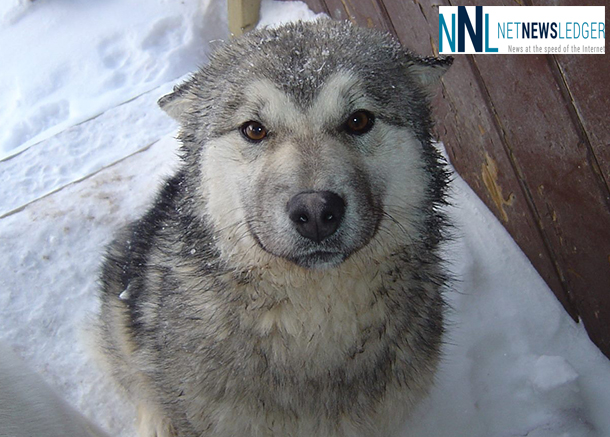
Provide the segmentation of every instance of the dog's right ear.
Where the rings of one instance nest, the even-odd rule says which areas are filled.
[[[174,86],[173,91],[170,93],[161,97],[157,102],[161,109],[176,121],[181,122],[184,116],[194,101],[194,97],[190,91],[192,80],[189,80],[181,84]]]
[[[412,56],[412,61],[409,67],[410,72],[424,90],[429,92],[433,92],[434,88],[438,83],[443,75],[449,68],[452,64],[454,59],[450,56],[428,57]]]

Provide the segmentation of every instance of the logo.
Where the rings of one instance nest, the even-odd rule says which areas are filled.
[[[605,54],[605,7],[591,6],[440,6],[439,11],[439,54],[468,54],[483,53],[510,54],[514,53],[525,54]]]

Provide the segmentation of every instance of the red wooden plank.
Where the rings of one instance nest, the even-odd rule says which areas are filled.
[[[555,57],[563,79],[567,86],[569,94],[578,116],[580,122],[585,130],[594,156],[592,157],[599,166],[606,186],[610,186],[610,130],[608,126],[610,118],[610,73],[610,61],[606,55],[567,55]]]
[[[433,47],[434,31],[431,24],[435,14],[438,21],[438,8],[431,6],[429,1],[418,2],[412,0],[402,1],[385,1],[384,4],[385,8],[398,37],[403,45],[416,52],[423,55],[434,55]]]
[[[610,130],[608,126],[610,115],[610,64],[606,53],[597,55],[568,55],[554,56],[553,58],[557,65],[560,76],[559,80],[566,84],[566,97],[573,105],[578,124],[582,126],[591,148],[591,165],[598,166],[605,185],[610,188]],[[607,6],[607,0],[594,0],[586,2],[588,6]],[[549,6],[556,2],[549,0],[533,0],[532,5]],[[570,6],[582,6],[582,2],[575,0],[564,0],[561,5]]]

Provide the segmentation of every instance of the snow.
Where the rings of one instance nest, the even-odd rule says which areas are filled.
[[[176,167],[175,124],[156,107],[155,101],[188,73],[204,62],[215,40],[227,38],[224,1],[112,0],[100,1],[3,0],[0,4],[0,59],[8,60],[0,71],[0,176],[0,264],[0,341],[8,345],[72,406],[114,436],[134,436],[134,410],[106,379],[88,348],[88,330],[97,308],[97,277],[104,248],[118,228],[141,214],[154,195],[158,182]],[[456,240],[445,247],[456,282],[447,296],[451,306],[444,360],[431,396],[423,402],[405,427],[404,437],[610,436],[610,363],[589,340],[582,326],[570,319],[515,243],[467,185],[456,175],[448,213],[456,225]],[[296,18],[312,19],[315,15],[301,3],[280,3],[264,0],[261,21],[269,25]]]
[[[4,126],[0,133],[0,157],[12,155],[56,134],[77,123],[85,121],[195,69],[206,60],[210,41],[223,38],[227,35],[218,18],[224,13],[222,1],[172,1],[108,0],[101,2],[74,0],[69,2],[42,0],[3,0],[0,10],[0,38],[5,65],[0,70],[0,92],[3,104],[0,108],[0,118]]]

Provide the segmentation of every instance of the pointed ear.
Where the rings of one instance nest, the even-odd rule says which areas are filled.
[[[454,59],[450,57],[412,57],[412,64],[408,67],[409,71],[421,86],[428,91],[432,91],[439,81],[441,77],[449,68],[452,64]]]
[[[192,85],[193,79],[191,79],[179,85],[174,86],[173,91],[170,93],[161,97],[157,102],[161,109],[176,121],[180,122],[182,118],[194,101],[195,97],[190,91]]]

